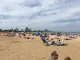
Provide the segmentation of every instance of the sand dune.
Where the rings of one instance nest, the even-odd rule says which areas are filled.
[[[56,50],[59,54],[59,59],[57,60],[63,60],[66,56],[70,56],[72,59],[73,60],[79,60],[80,58],[80,38],[74,39],[70,41],[66,41],[68,44],[68,46],[61,47],[55,46],[44,46],[42,42],[38,36],[35,40],[31,39],[33,40],[28,40],[23,38],[13,37],[0,36],[0,60],[48,60],[49,56],[50,58],[50,53],[54,50]]]

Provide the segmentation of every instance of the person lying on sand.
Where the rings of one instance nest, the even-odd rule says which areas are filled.
[[[48,45],[52,45],[52,43],[50,40],[48,41],[47,42]]]
[[[58,53],[55,51],[54,51],[51,53],[51,57],[47,60],[57,60],[58,58]]]
[[[77,37],[77,35],[75,33],[73,36],[73,39],[76,39]]]
[[[77,37],[77,35],[75,34],[73,35],[69,35],[68,37],[72,39],[76,39]]]
[[[71,35],[68,37],[74,39],[74,37],[75,36]]]
[[[67,35],[65,39],[64,37],[64,40],[70,40],[72,39],[68,36]]]
[[[51,40],[47,41],[47,44],[50,45],[54,45],[55,46],[56,45],[55,41],[49,41]]]
[[[68,56],[63,60],[70,60],[72,59]]]

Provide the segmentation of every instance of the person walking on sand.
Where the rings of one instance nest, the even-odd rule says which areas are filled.
[[[54,51],[51,53],[51,57],[47,60],[57,60],[58,58],[58,53],[55,51]]]

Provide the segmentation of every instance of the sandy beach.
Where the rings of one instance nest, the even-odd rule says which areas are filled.
[[[80,58],[80,0],[0,0],[0,60],[79,60]]]
[[[44,46],[44,45],[41,40],[40,37],[36,37],[36,39],[28,39],[30,40],[27,39],[15,37],[9,37],[0,35],[0,60],[48,60],[49,56],[50,58],[50,53],[54,50],[56,50],[57,51],[59,55],[59,59],[57,60],[65,60],[63,59],[67,56],[70,56],[72,60],[79,60],[80,58],[80,38],[79,37],[76,39],[75,39],[68,41],[64,41],[68,43],[68,46],[64,46],[60,47],[56,46]]]

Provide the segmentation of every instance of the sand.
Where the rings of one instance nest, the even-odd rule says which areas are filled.
[[[40,39],[39,37],[35,37],[37,38],[34,40],[30,40],[32,39],[28,40],[23,38],[13,37],[9,37],[0,35],[0,60],[48,60],[49,56],[50,58],[50,53],[54,50],[56,50],[57,51],[59,55],[59,59],[57,60],[65,60],[63,59],[67,56],[69,56],[73,59],[71,60],[79,60],[80,58],[80,38],[74,39],[69,41],[65,41],[68,43],[68,46],[59,47],[57,46],[44,46],[44,45]]]

